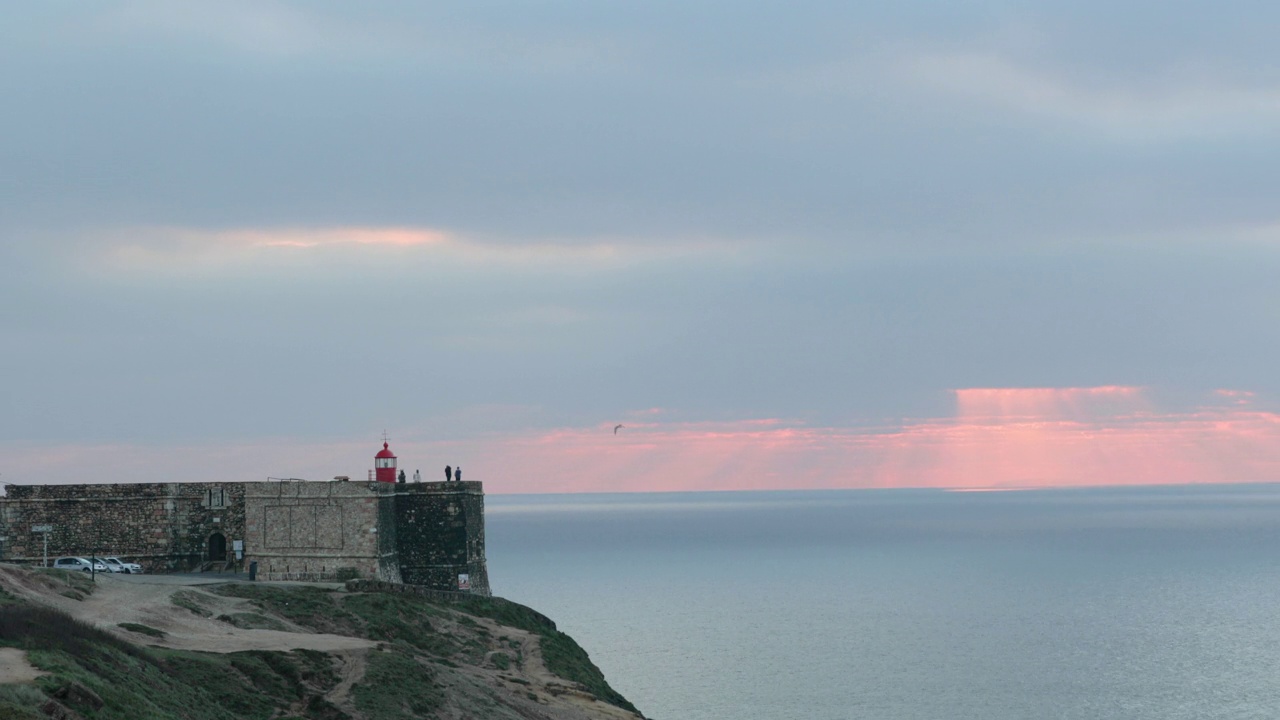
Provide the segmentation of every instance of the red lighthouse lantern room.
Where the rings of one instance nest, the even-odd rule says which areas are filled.
[[[375,478],[377,482],[395,483],[397,479],[396,475],[397,471],[397,459],[394,453],[389,450],[388,443],[384,441],[383,449],[375,455]]]

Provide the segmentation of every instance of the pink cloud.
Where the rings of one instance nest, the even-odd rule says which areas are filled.
[[[1249,391],[1225,389],[1219,389],[1214,392],[1217,396],[1236,405],[1250,405],[1256,397],[1256,393]]]
[[[744,251],[741,243],[699,238],[660,239],[599,237],[574,241],[547,239],[536,242],[509,242],[502,238],[459,235],[451,231],[427,227],[379,227],[375,226],[210,228],[153,226],[101,230],[85,235],[91,251],[74,253],[72,261],[88,272],[170,274],[256,271],[268,266],[315,269],[354,261],[392,263],[401,268],[410,263],[438,268],[443,262],[458,267],[494,267],[496,263],[525,270],[553,268],[560,273],[567,269],[593,271],[631,266],[638,262],[661,262],[702,257],[740,256]]]
[[[109,240],[99,253],[89,253],[88,260],[94,270],[101,270],[103,266],[114,271],[208,271],[255,265],[271,258],[289,261],[314,254],[355,250],[367,253],[375,250],[392,251],[420,248],[446,248],[458,246],[458,240],[448,232],[430,228],[386,227],[270,228],[211,229],[174,227],[144,227],[105,231],[103,236]]]
[[[548,492],[876,487],[1001,488],[1257,481],[1280,480],[1280,414],[1228,405],[1204,407],[1190,412],[1161,413],[1153,409],[1140,387],[1111,386],[1090,388],[975,388],[955,391],[957,411],[953,418],[922,420],[891,428],[823,428],[770,419],[733,423],[674,424],[634,423],[614,437],[606,427],[559,430],[529,438],[510,438],[475,464],[478,471],[495,478],[494,487],[513,492]]]
[[[975,388],[954,390],[958,417],[965,422],[976,422],[987,419],[1005,422],[1015,418],[1075,418],[1098,414],[1109,409],[1134,408],[1142,404],[1142,388],[1127,386],[1102,386],[1098,387],[1037,388]]]
[[[217,236],[218,241],[232,244],[271,247],[309,248],[334,245],[375,245],[399,247],[440,244],[450,239],[448,234],[436,230],[412,228],[347,227],[343,228],[266,230],[245,230],[222,233]]]
[[[464,465],[466,479],[484,481],[489,492],[581,492],[930,487],[960,489],[1280,481],[1280,414],[1237,404],[1240,395],[1218,392],[1214,403],[1188,412],[1158,412],[1137,387],[1073,388],[966,389],[955,391],[956,415],[881,428],[810,427],[798,422],[769,418],[717,423],[662,422],[660,413],[634,412],[615,436],[612,423],[539,432],[479,436],[451,441],[407,437],[391,443],[409,474],[420,468],[427,480],[441,479],[443,465]],[[271,475],[325,480],[339,474],[363,479],[379,444],[369,437],[336,442],[306,443],[285,439],[262,443],[151,448],[127,446],[6,447],[8,465],[3,480],[11,482],[127,482],[181,480],[259,480]]]

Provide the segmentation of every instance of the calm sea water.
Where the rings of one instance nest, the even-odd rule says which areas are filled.
[[[1280,486],[1252,486],[974,493],[926,491],[845,491],[488,497],[487,550],[494,591],[545,612],[585,647],[613,685],[652,718],[701,720],[1013,718],[1280,718]]]

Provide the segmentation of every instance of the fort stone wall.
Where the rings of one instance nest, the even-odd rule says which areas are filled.
[[[131,558],[150,572],[194,570],[210,562],[235,562],[234,542],[245,538],[244,483],[152,483],[132,484],[9,485],[0,509],[0,560],[38,565],[44,557],[44,533],[32,531],[34,527],[48,526],[48,556],[51,561],[58,556],[119,555]]]
[[[394,487],[387,483],[277,481],[247,484],[245,506],[247,549],[246,562],[258,562],[258,578],[265,580],[328,580],[360,578],[399,582],[400,577],[395,555],[396,527],[386,521],[394,502]]]
[[[395,513],[399,566],[403,582],[435,589],[459,591],[459,576],[465,576],[471,593],[490,595],[484,544],[484,496],[481,482],[463,482],[397,484]]]
[[[483,486],[478,482],[387,483],[336,481],[270,481],[262,482],[42,485],[10,485],[0,503],[0,561],[39,564],[45,551],[40,526],[50,526],[48,558],[112,554],[139,562],[148,573],[211,569],[244,569],[257,562],[258,579],[319,581],[360,579],[389,583],[406,583],[442,591],[490,595],[485,552]]]

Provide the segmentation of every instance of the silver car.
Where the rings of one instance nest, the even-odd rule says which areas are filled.
[[[106,565],[111,572],[130,574],[139,574],[143,572],[142,568],[139,564],[124,561],[115,556],[106,556],[98,559]]]
[[[82,557],[60,557],[55,560],[53,567],[60,569],[88,572],[94,571],[101,572],[111,572],[105,564],[100,560],[94,562]]]

